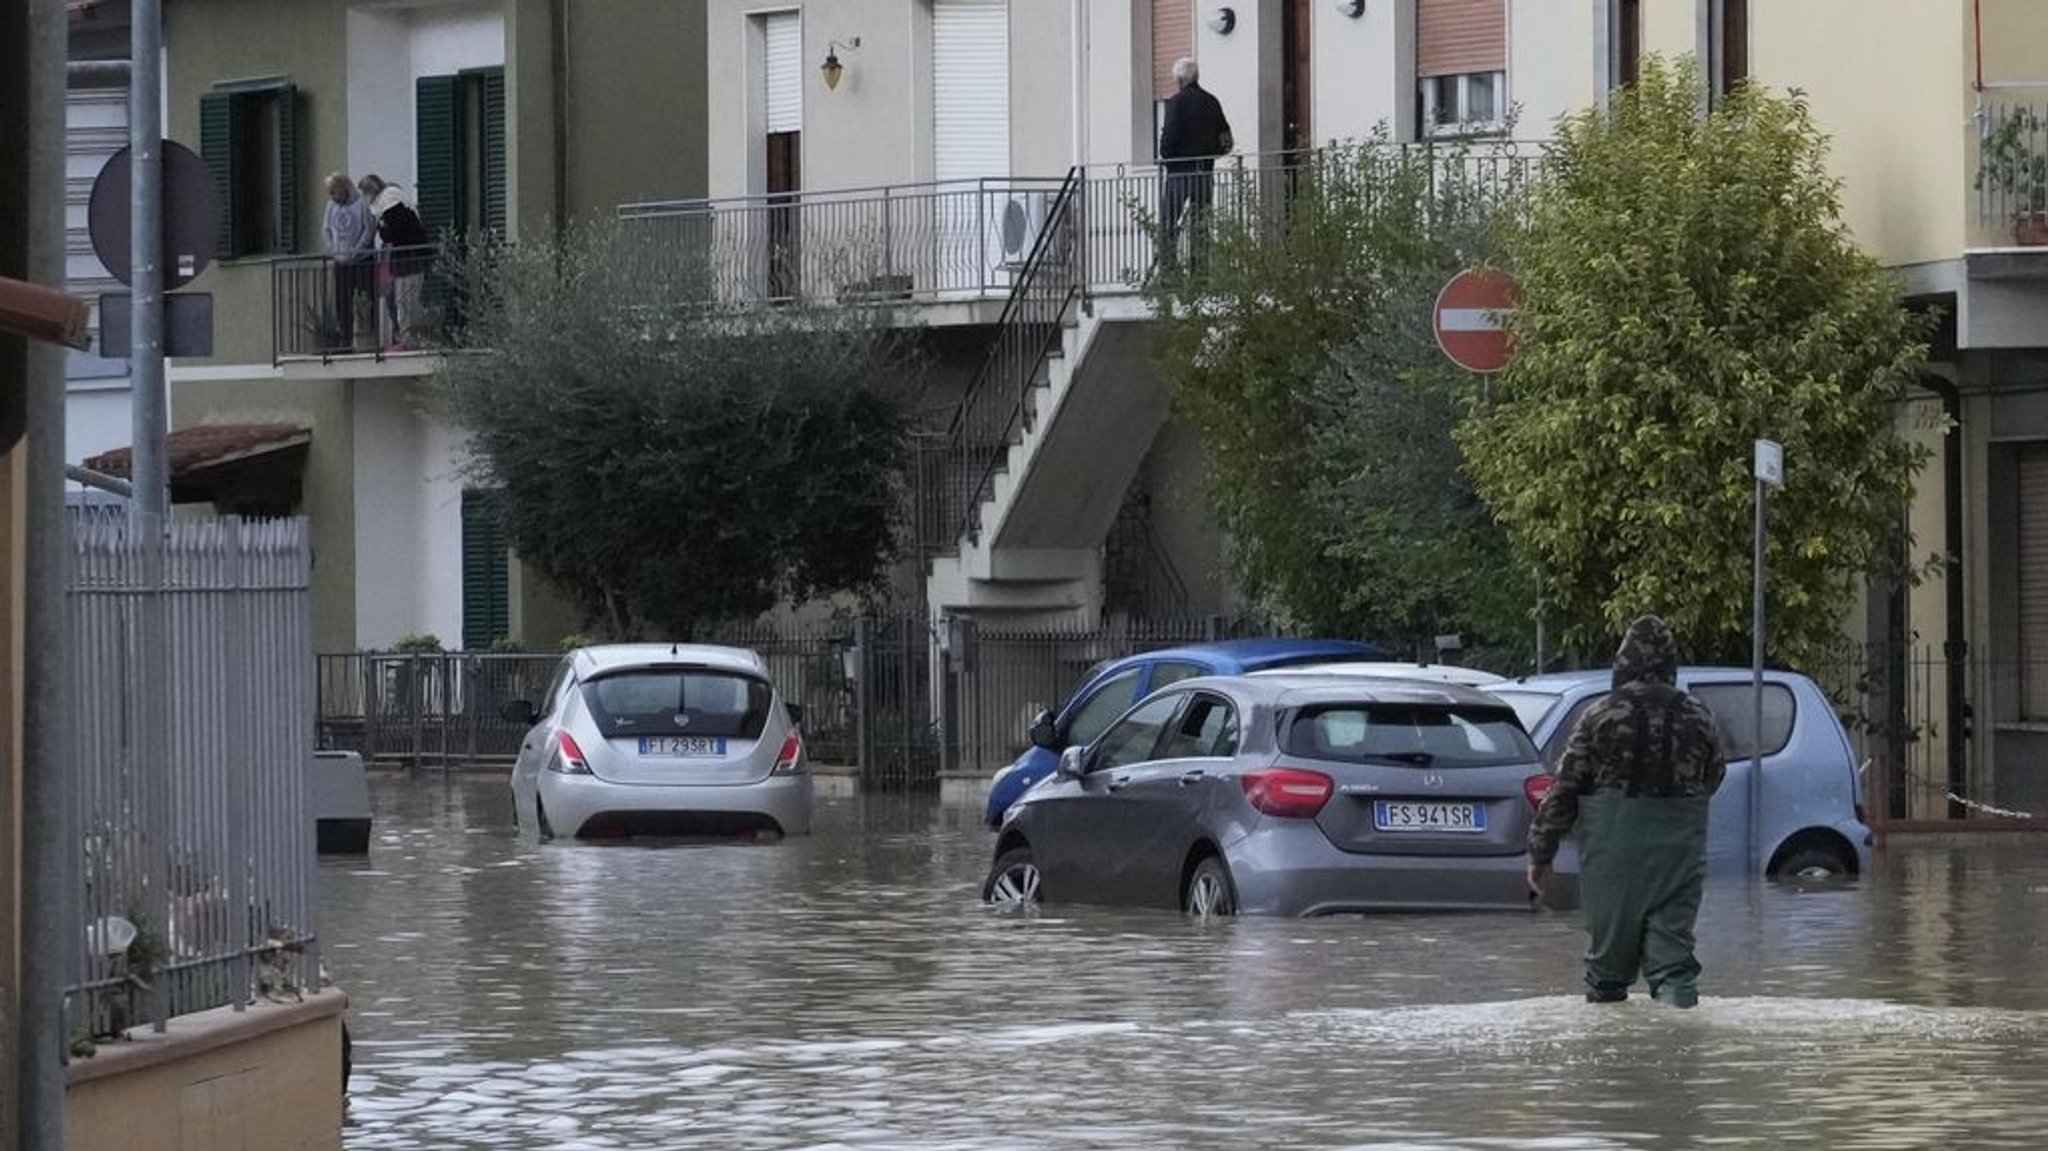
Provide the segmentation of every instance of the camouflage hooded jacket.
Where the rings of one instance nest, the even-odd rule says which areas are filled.
[[[1675,642],[1667,625],[1657,616],[1643,616],[1631,624],[1616,654],[1611,693],[1586,710],[1571,733],[1554,782],[1530,827],[1528,842],[1532,863],[1547,864],[1555,857],[1560,839],[1576,823],[1581,795],[1616,789],[1631,797],[1696,797],[1713,795],[1726,773],[1713,714],[1704,705],[1675,686],[1678,662]]]

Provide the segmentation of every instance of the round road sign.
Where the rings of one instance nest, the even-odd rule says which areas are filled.
[[[1452,278],[1440,292],[1434,307],[1433,325],[1439,346],[1451,360],[1470,371],[1485,373],[1499,372],[1512,358],[1512,345],[1504,322],[1514,306],[1515,282],[1506,272],[1484,267],[1469,269]]]
[[[162,288],[167,291],[185,285],[205,270],[214,255],[219,217],[211,170],[201,157],[168,138],[161,142],[162,189]],[[113,278],[124,284],[131,284],[131,226],[130,147],[123,147],[106,161],[95,180],[88,203],[89,234],[95,253]]]

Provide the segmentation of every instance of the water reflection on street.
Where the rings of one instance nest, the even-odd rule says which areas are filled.
[[[1702,1008],[1684,1014],[1638,999],[1603,1009],[1574,996],[1584,938],[1571,915],[1395,916],[1193,924],[1166,913],[1052,909],[1032,918],[993,914],[977,901],[991,841],[971,807],[886,796],[822,800],[814,837],[767,845],[540,845],[515,838],[502,778],[379,780],[370,858],[323,860],[320,895],[328,972],[350,996],[356,1055],[346,1146],[364,1148],[1277,1148],[2040,1147],[2048,1127],[2048,965],[2040,961],[2048,905],[2048,836],[1888,849],[1864,883],[1820,890],[1717,881],[1701,914]]]

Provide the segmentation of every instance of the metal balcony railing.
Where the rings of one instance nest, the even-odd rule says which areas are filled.
[[[1978,225],[1988,231],[2011,236],[2014,242],[2048,243],[2048,104],[2001,100],[1986,102],[1978,112],[1978,162],[1974,182],[1977,193]]]
[[[328,255],[281,258],[271,263],[273,362],[360,357],[382,359],[390,355],[416,353],[436,341],[448,314],[452,296],[440,245],[381,249],[346,263]]]

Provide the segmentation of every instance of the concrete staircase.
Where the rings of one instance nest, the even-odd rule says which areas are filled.
[[[1022,421],[998,461],[992,483],[972,513],[973,526],[960,540],[957,552],[934,557],[928,575],[928,601],[933,611],[1049,624],[1091,620],[1099,612],[1102,589],[1102,545],[1126,491],[1168,414],[1167,396],[1152,370],[1145,341],[1151,308],[1140,298],[1114,295],[1072,304],[1063,320],[1059,343],[1026,393]]]

